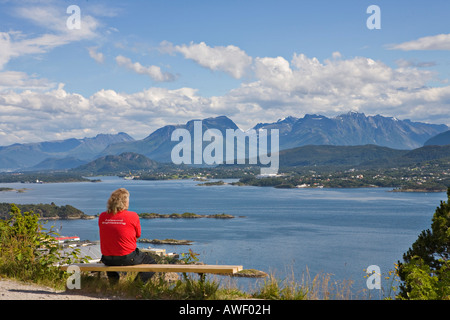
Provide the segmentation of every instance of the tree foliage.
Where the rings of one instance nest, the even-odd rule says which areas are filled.
[[[447,194],[448,198],[447,202],[441,201],[440,205],[436,210],[432,219],[431,229],[424,230],[403,257],[404,262],[399,264],[399,277],[403,281],[398,298],[405,299],[450,299],[450,262],[449,258],[450,254],[450,188],[448,188]]]
[[[31,211],[27,212],[22,212],[16,205],[11,204],[10,209],[9,218],[4,220],[0,219],[0,274],[26,281],[30,280],[38,282],[42,280],[58,281],[64,279],[65,273],[54,265],[59,264],[69,263],[84,261],[79,255],[79,249],[75,249],[71,252],[66,253],[62,251],[58,243],[54,238],[58,234],[52,230],[46,230],[39,221],[39,215]]]
[[[33,212],[38,215],[42,218],[56,218],[65,219],[82,218],[86,215],[80,210],[70,205],[57,206],[53,201],[51,204],[29,204],[13,205],[22,211],[27,212]],[[0,218],[4,218],[9,219],[11,212],[10,213],[11,203],[0,203]]]

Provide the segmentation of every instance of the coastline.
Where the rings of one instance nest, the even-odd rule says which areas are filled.
[[[161,218],[165,219],[169,218],[174,219],[190,219],[205,218],[226,219],[231,219],[236,218],[232,215],[231,215],[223,213],[219,214],[203,215],[187,212],[186,212],[182,214],[175,213],[169,214],[147,213],[140,213],[138,214],[141,219],[156,219]]]
[[[402,187],[391,185],[379,185],[359,183],[357,184],[351,184],[349,179],[344,179],[344,184],[337,184],[333,181],[342,181],[336,178],[336,179],[324,182],[324,181],[317,182],[313,184],[306,183],[299,185],[287,180],[280,183],[275,183],[275,178],[266,178],[272,180],[267,182],[262,179],[253,179],[258,183],[250,183],[237,177],[232,179],[238,179],[238,181],[231,182],[223,181],[231,178],[215,178],[183,177],[167,177],[157,180],[192,180],[200,182],[195,185],[199,187],[206,186],[246,186],[269,187],[280,189],[326,188],[327,189],[341,189],[370,188],[389,187],[393,188],[392,192],[445,192],[446,188],[438,190],[434,189],[421,188],[414,189],[408,188],[402,189]],[[102,180],[91,177],[91,180],[83,176],[83,180],[77,180],[72,178],[59,180],[54,180],[34,182],[27,182],[31,184],[38,184],[84,182],[103,182]],[[14,191],[18,193],[22,193],[31,189],[25,188],[20,188],[0,187],[0,192],[9,192]],[[148,180],[142,177],[138,178],[132,179],[124,179],[129,181],[136,180]],[[21,181],[15,180],[10,181],[0,182],[1,183],[8,184],[14,182],[16,183]],[[110,177],[120,177],[120,175],[103,175]],[[218,180],[216,181],[209,181],[211,180]]]
[[[95,215],[83,215],[85,216],[73,217],[58,217],[60,216],[52,217],[39,217],[38,220],[92,220],[97,218],[97,216]]]
[[[420,193],[437,193],[446,192],[446,190],[440,190],[416,189],[394,189],[389,191],[390,192],[399,192]]]
[[[139,219],[197,219],[201,218],[222,219],[231,219],[235,218],[235,216],[228,214],[223,213],[219,214],[201,215],[202,214],[189,213],[188,212],[181,214],[175,213],[169,214],[147,213],[138,213]],[[98,218],[98,215],[87,215],[86,214],[79,216],[61,217],[57,216],[45,217],[39,217],[38,220],[92,220]]]

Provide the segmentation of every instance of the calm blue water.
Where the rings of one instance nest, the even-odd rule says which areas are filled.
[[[354,290],[365,289],[364,269],[373,264],[380,266],[382,273],[388,272],[417,238],[422,230],[430,228],[432,215],[442,199],[446,200],[446,193],[393,193],[386,189],[281,189],[254,187],[220,186],[201,187],[191,180],[159,181],[129,181],[113,177],[102,177],[102,183],[4,184],[0,185],[16,188],[29,188],[26,193],[0,192],[0,202],[29,203],[47,203],[54,202],[58,205],[70,204],[91,215],[103,212],[110,193],[117,188],[124,187],[130,191],[130,210],[139,212],[174,213],[192,212],[200,214],[226,213],[241,217],[226,220],[212,219],[160,219],[142,220],[142,237],[163,239],[168,238],[193,240],[194,244],[189,248],[200,254],[201,260],[207,263],[236,264],[273,273],[282,279],[293,274],[299,280],[307,268],[312,276],[318,273],[331,273],[334,280],[355,280]],[[76,235],[84,239],[99,240],[96,220],[56,221],[56,226],[61,229],[60,233],[69,236]],[[170,252],[187,252],[187,246],[158,246]]]

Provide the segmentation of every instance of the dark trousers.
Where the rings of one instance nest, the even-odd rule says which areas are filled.
[[[101,261],[108,266],[122,266],[142,264],[157,264],[156,260],[152,256],[145,252],[141,252],[137,247],[136,250],[127,255],[123,256],[106,256],[102,255]],[[155,273],[153,272],[139,272],[138,277],[144,282],[148,281]],[[107,275],[111,283],[115,283],[119,280],[120,276],[118,272],[107,272]]]

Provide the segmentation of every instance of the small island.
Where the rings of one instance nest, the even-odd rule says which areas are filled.
[[[100,215],[87,215],[82,211],[70,205],[57,206],[53,201],[51,204],[25,204],[15,205],[23,212],[32,212],[39,215],[39,219],[44,220],[70,220],[83,219],[88,220],[97,218]],[[138,216],[142,219],[155,219],[159,218],[172,219],[195,219],[202,218],[225,219],[234,219],[233,215],[223,213],[217,214],[210,214],[202,215],[189,212],[182,213],[184,214],[175,213],[169,214],[147,213],[139,213]],[[12,203],[0,203],[0,219],[9,219]]]
[[[226,219],[231,219],[235,217],[232,215],[227,214],[223,213],[219,214],[203,215],[187,212],[186,212],[182,214],[176,213],[169,214],[147,213],[142,213],[138,214],[140,218],[145,219],[167,218],[176,219],[188,219],[205,218]]]
[[[160,244],[169,245],[188,245],[192,244],[193,241],[186,240],[166,239],[163,240],[157,239],[150,240],[150,239],[143,238],[136,240],[140,243]]]
[[[225,182],[222,180],[218,180],[220,181],[206,182],[197,184],[197,186],[219,186],[225,185],[229,184]]]
[[[27,190],[29,189],[25,188],[22,188],[18,189],[7,187],[0,187],[0,192],[10,192],[14,191],[18,193],[22,193],[26,191]]]

